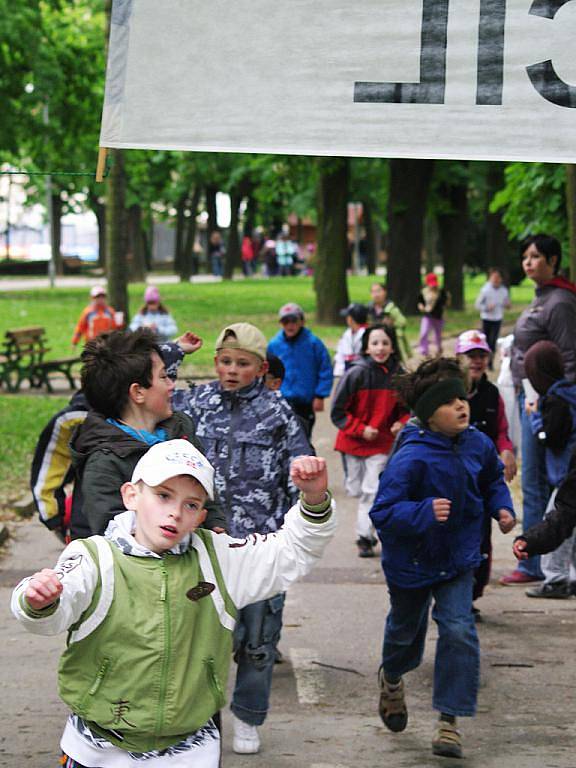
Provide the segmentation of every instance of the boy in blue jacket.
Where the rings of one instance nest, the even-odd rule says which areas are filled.
[[[315,414],[324,410],[324,399],[330,396],[333,380],[332,364],[329,353],[322,341],[305,326],[304,312],[298,304],[290,303],[282,306],[279,311],[279,319],[282,329],[273,337],[268,346],[268,352],[280,358],[285,368],[285,376],[282,383],[281,392],[299,418],[309,440],[315,421]]]
[[[449,757],[462,757],[461,738],[456,726],[456,717],[475,715],[479,676],[479,645],[472,609],[474,571],[481,562],[480,547],[486,513],[494,516],[503,532],[509,532],[516,524],[511,497],[503,477],[503,468],[492,441],[469,424],[470,413],[463,373],[455,359],[438,358],[421,364],[415,372],[398,378],[399,395],[417,416],[400,433],[396,449],[381,476],[379,489],[370,514],[382,543],[382,561],[390,596],[390,609],[386,623],[382,661],[379,674],[380,690],[379,712],[384,724],[394,732],[403,731],[408,723],[402,676],[420,665],[423,655],[430,604],[434,601],[432,616],[438,627],[434,677],[433,707],[441,713],[432,745],[433,754]]]

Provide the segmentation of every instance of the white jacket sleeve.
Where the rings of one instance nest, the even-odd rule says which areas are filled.
[[[349,354],[350,343],[347,334],[348,330],[343,333],[338,342],[334,359],[333,374],[336,377],[344,376],[345,371],[345,363],[346,355]]]
[[[54,635],[64,631],[77,621],[90,604],[98,579],[98,568],[84,545],[79,539],[68,545],[61,554],[54,569],[59,576],[64,589],[55,605],[41,611],[35,611],[27,605],[24,594],[31,577],[24,578],[13,591],[11,602],[12,613],[28,632],[41,635]]]
[[[331,511],[323,522],[313,522],[302,515],[300,504],[294,505],[286,515],[283,527],[274,534],[253,534],[243,540],[236,539],[220,534],[212,534],[215,549],[229,594],[237,608],[265,599],[285,590],[294,582],[308,573],[321,558],[336,529],[335,508],[332,502]]]
[[[486,302],[486,296],[489,284],[485,284],[482,288],[478,295],[476,299],[475,304],[476,309],[480,311],[484,309],[484,305]]]

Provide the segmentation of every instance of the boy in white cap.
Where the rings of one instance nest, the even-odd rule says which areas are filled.
[[[186,766],[190,768],[217,768],[220,756],[220,737],[212,718],[223,705],[237,609],[282,590],[310,570],[332,535],[334,527],[325,460],[315,457],[300,457],[293,462],[290,476],[301,492],[301,500],[288,512],[285,528],[275,534],[239,540],[199,528],[205,516],[205,501],[213,495],[213,467],[197,449],[185,440],[172,440],[153,446],[136,465],[131,481],[121,486],[126,511],[113,518],[105,535],[72,542],[63,552],[55,569],[45,569],[21,581],[12,595],[12,612],[28,631],[46,636],[68,630],[67,646],[58,668],[60,695],[71,710],[61,742],[65,768],[88,766],[123,768],[134,765],[134,758],[151,761],[156,766]]]
[[[107,304],[107,294],[105,286],[94,286],[90,292],[91,303],[84,308],[78,321],[72,339],[72,344],[77,345],[83,336],[86,343],[87,342],[103,333],[122,327],[122,323],[116,323],[117,314],[112,306]]]

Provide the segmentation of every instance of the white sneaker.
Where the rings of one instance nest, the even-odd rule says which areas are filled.
[[[238,754],[255,754],[259,752],[260,746],[260,740],[257,727],[246,723],[241,720],[232,714],[234,731],[233,747],[233,751]]]

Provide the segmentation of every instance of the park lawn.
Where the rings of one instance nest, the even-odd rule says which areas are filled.
[[[33,454],[41,431],[52,416],[68,402],[69,397],[32,395],[21,395],[4,395],[0,397],[0,441],[2,460],[2,471],[0,475],[0,515],[8,504],[22,497],[27,487]]]
[[[295,301],[303,306],[308,321],[333,352],[345,325],[315,327],[314,319],[315,297],[312,278],[291,278],[257,279],[205,284],[173,284],[161,286],[162,299],[177,321],[179,332],[191,329],[204,339],[204,347],[193,357],[193,366],[188,361],[184,372],[188,375],[192,370],[197,375],[209,375],[211,371],[214,344],[221,328],[226,324],[243,320],[254,323],[270,338],[278,331],[277,310],[284,302]],[[74,352],[70,341],[77,319],[87,302],[87,288],[55,288],[0,293],[0,339],[8,328],[41,325],[46,328],[50,349],[49,357],[67,356]],[[467,309],[463,312],[447,311],[446,333],[452,335],[468,328],[477,327],[479,315],[472,304],[485,279],[482,274],[466,280],[466,295]],[[369,287],[375,278],[368,276],[348,278],[350,301],[366,302],[369,298]],[[533,287],[529,282],[511,289],[515,308],[507,317],[511,322],[532,297]],[[134,315],[140,306],[144,288],[143,284],[134,284],[129,287],[130,311]],[[408,336],[412,342],[417,339],[420,317],[410,317],[408,323]]]
[[[304,307],[310,325],[333,352],[345,326],[317,326],[314,321],[315,295],[310,277],[242,280],[224,283],[161,285],[162,299],[176,319],[180,332],[191,328],[204,339],[204,347],[185,363],[182,369],[183,378],[212,376],[213,349],[218,333],[226,324],[243,320],[254,323],[270,338],[278,331],[277,308],[289,301],[295,301]],[[40,432],[49,419],[68,401],[67,397],[35,395],[0,395],[1,440],[3,473],[0,478],[0,510],[6,501],[20,497],[26,489],[33,451]],[[77,318],[87,302],[87,288],[58,288],[0,293],[0,339],[8,328],[41,325],[46,328],[50,347],[49,358],[72,354],[70,340]],[[472,303],[485,279],[482,274],[474,278],[467,277],[465,289],[467,308],[464,312],[448,311],[446,329],[447,335],[454,335],[465,329],[478,327],[478,314]],[[512,289],[513,309],[506,317],[511,323],[533,296],[533,287],[530,281]],[[369,288],[374,279],[368,276],[348,278],[350,301],[364,302],[369,299]],[[143,285],[135,284],[129,288],[131,313],[137,312],[143,292]],[[408,323],[408,336],[411,342],[417,341],[420,318],[410,317]]]

